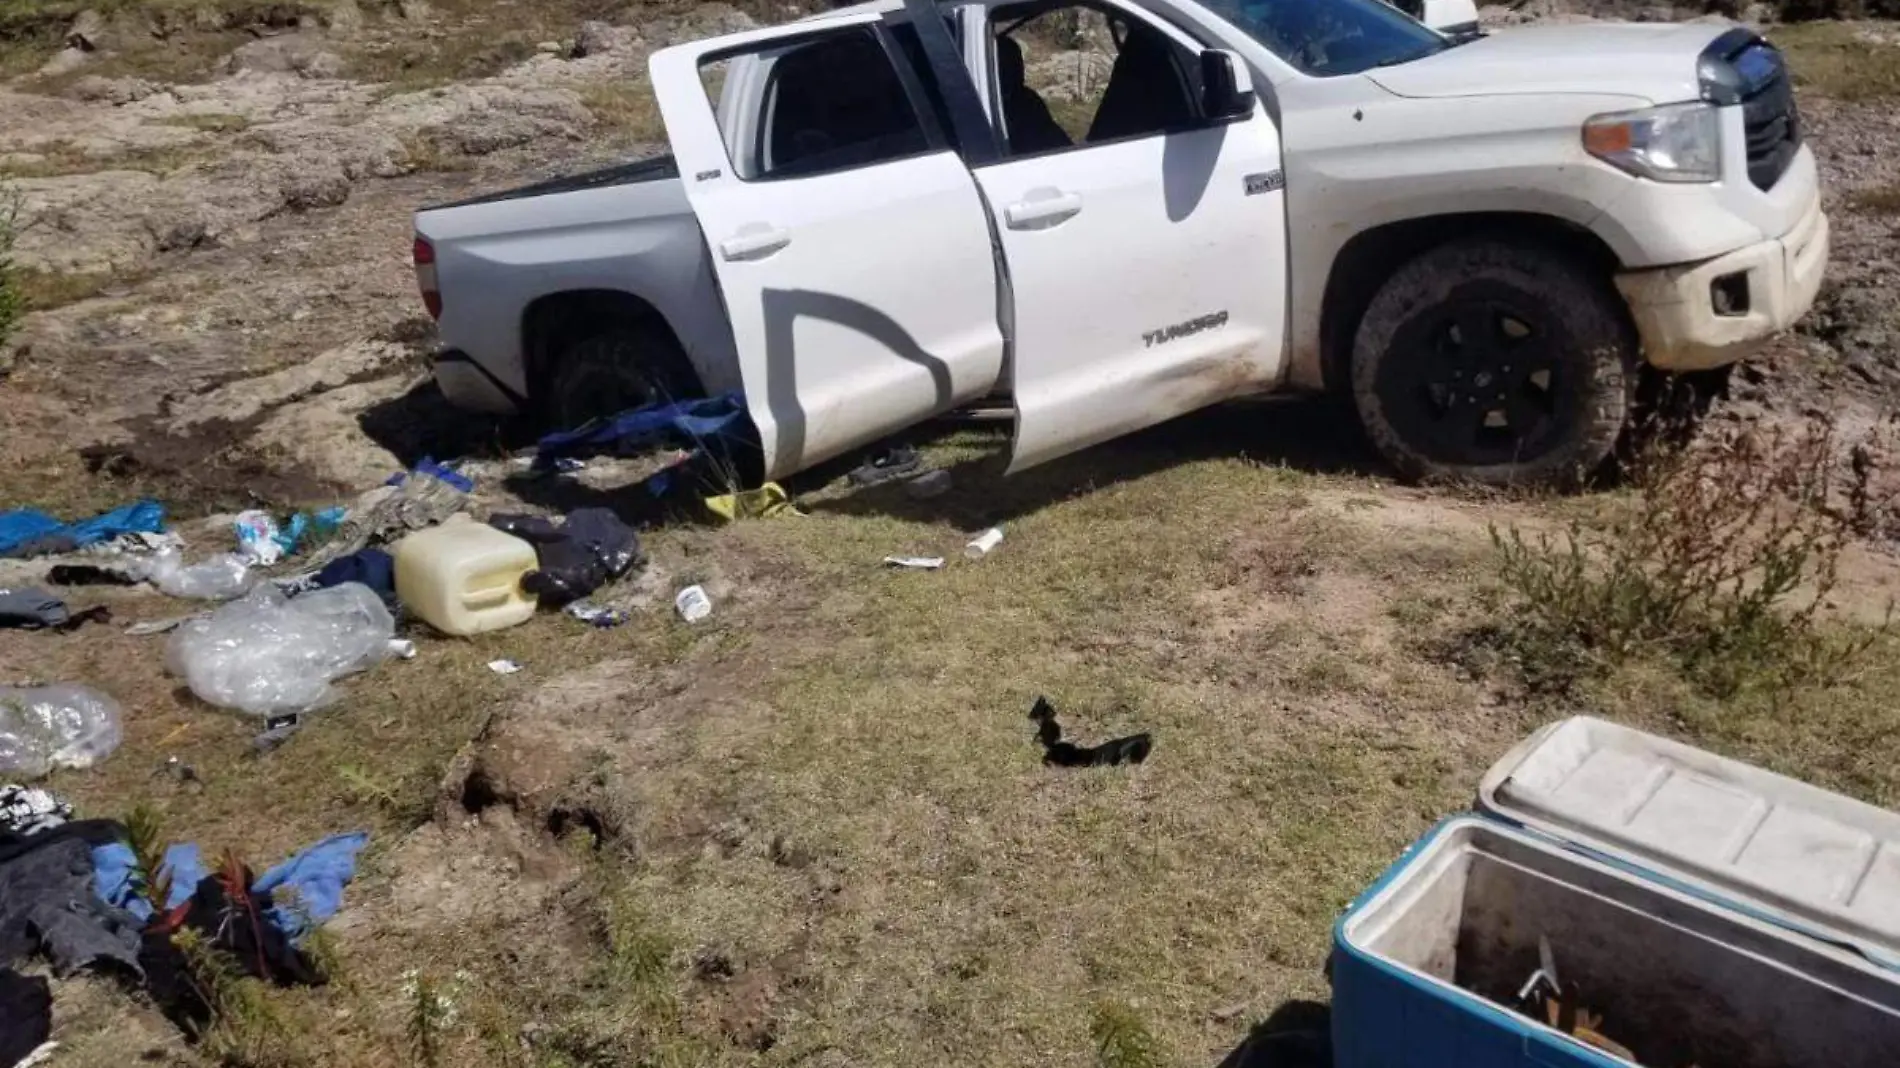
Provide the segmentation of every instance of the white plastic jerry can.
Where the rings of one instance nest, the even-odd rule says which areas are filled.
[[[534,616],[537,599],[521,590],[521,578],[539,565],[532,544],[459,514],[441,525],[408,535],[393,547],[396,594],[407,609],[436,629],[450,635],[464,636],[516,626]]]

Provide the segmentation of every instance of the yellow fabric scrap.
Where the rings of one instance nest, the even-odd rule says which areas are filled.
[[[750,518],[768,518],[786,515],[800,516],[804,514],[794,505],[786,491],[777,482],[768,482],[757,489],[704,498],[703,503],[713,515],[727,522]]]

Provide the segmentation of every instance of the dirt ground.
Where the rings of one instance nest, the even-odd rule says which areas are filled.
[[[1326,402],[1236,404],[1004,480],[996,430],[942,427],[922,442],[957,488],[930,502],[814,474],[792,485],[808,514],[712,528],[674,522],[642,531],[651,567],[606,595],[635,613],[624,627],[597,630],[557,614],[473,640],[414,633],[421,653],[344,683],[345,697],[276,751],[254,752],[255,724],[197,702],[162,666],[166,638],[123,634],[122,625],[183,610],[155,592],[75,590],[75,603],[110,605],[116,622],[63,635],[0,631],[0,680],[81,681],[124,703],[125,745],[101,765],[48,782],[92,816],[153,805],[170,835],[265,864],[325,833],[367,827],[373,843],[331,931],[341,965],[328,987],[270,992],[249,1045],[195,1048],[140,1000],[97,978],[57,983],[57,1065],[764,1064],[1216,1064],[1283,1004],[1327,997],[1322,967],[1338,912],[1426,827],[1471,803],[1479,775],[1516,740],[1554,717],[1588,711],[1675,735],[1887,806],[1900,805],[1900,718],[1883,698],[1900,678],[1900,648],[1882,638],[1862,675],[1832,689],[1716,701],[1663,664],[1636,662],[1555,696],[1467,649],[1502,612],[1492,526],[1545,526],[1588,513],[1600,499],[1507,500],[1397,486]],[[199,552],[225,549],[231,512],[343,502],[425,455],[469,457],[478,511],[627,503],[613,464],[570,478],[525,480],[509,457],[525,429],[450,412],[426,379],[432,335],[409,270],[410,214],[419,206],[649,150],[659,130],[638,77],[653,46],[797,13],[781,6],[342,3],[108,6],[88,45],[67,44],[75,10],[0,5],[0,170],[25,196],[20,255],[35,308],[0,366],[0,502],[76,516],[154,494]],[[1899,84],[1833,73],[1900,66],[1900,28],[1867,22],[1776,29],[1796,58],[1836,236],[1828,286],[1816,314],[1742,374],[1718,419],[1759,426],[1821,412],[1861,428],[1885,418],[1899,392]],[[1138,769],[1045,768],[1026,712],[1042,694],[1080,741],[1152,731],[1155,754]],[[1886,547],[1853,545],[1831,608],[1845,626],[1878,618],[1900,583]],[[713,618],[689,627],[671,613],[671,591],[692,581],[713,592]],[[981,562],[958,556],[966,534],[1000,523],[1006,540]],[[953,556],[938,574],[882,570],[890,553]]]

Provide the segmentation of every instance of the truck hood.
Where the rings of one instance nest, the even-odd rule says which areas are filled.
[[[1409,63],[1366,71],[1368,77],[1391,93],[1406,97],[1429,98],[1545,94],[1624,95],[1655,104],[1697,99],[1699,92],[1697,60],[1704,47],[1730,27],[1713,24],[1632,24],[1602,23],[1511,28]]]

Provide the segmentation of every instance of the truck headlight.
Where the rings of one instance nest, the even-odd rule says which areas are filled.
[[[1582,133],[1583,145],[1589,153],[1631,174],[1663,182],[1714,182],[1720,177],[1720,136],[1717,110],[1705,102],[1691,102],[1595,116],[1585,122]]]

